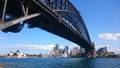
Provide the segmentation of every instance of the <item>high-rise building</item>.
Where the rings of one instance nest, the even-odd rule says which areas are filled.
[[[68,54],[69,47],[67,46],[65,46],[64,49],[65,53]]]
[[[66,46],[64,48],[64,57],[68,57],[68,52],[69,48],[70,47]]]
[[[107,56],[108,54],[107,47],[103,47],[97,50],[97,54],[100,55]]]
[[[57,57],[58,57],[60,53],[59,52],[59,44],[56,44],[54,48],[56,58]]]
[[[55,46],[55,50],[58,50],[59,48],[59,44],[56,44]]]
[[[79,54],[81,54],[85,53],[85,49],[84,48],[80,48],[79,50]]]
[[[79,50],[78,51],[78,47],[74,47],[71,51],[71,56],[76,56],[77,55]]]

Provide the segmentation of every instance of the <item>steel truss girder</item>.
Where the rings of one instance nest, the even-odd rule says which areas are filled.
[[[0,13],[1,17],[0,17],[2,20],[0,22],[0,28],[1,30],[14,26],[12,25],[20,24],[18,23],[22,21],[29,22],[26,24],[32,25],[31,27],[39,27],[43,29],[45,29],[53,33],[57,33],[55,34],[63,37],[78,44],[79,45],[84,47],[85,48],[87,49],[84,49],[89,51],[88,53],[93,51],[89,50],[90,49],[94,49],[89,36],[88,31],[84,22],[79,12],[72,4],[69,0],[4,0],[0,0],[0,7],[2,1],[6,1],[4,3],[4,5],[2,9],[2,15],[1,12],[1,7],[0,8]],[[18,3],[19,1],[19,7],[15,6],[14,7],[18,9],[20,9],[20,10],[12,12],[10,14],[14,16],[12,17],[16,17],[10,20],[6,21],[5,19],[5,15],[8,11],[8,14],[9,12],[6,8],[8,7],[6,7],[7,5],[7,1],[13,3],[11,2]],[[44,23],[43,26],[41,26],[39,25],[43,23],[34,23],[32,21],[32,23],[28,21],[24,21],[26,20],[37,17],[37,16],[42,15],[44,14],[50,18],[49,20],[51,19],[53,20],[51,24],[48,24]],[[68,20],[68,22],[74,26],[74,28],[70,27],[64,20],[61,19],[64,18]],[[49,26],[50,27],[54,25],[55,27],[55,25],[60,26],[58,27],[52,28],[50,30]],[[61,31],[59,28],[60,27],[63,27],[67,29],[66,30],[62,29]],[[59,30],[63,33],[59,33],[59,31],[56,31],[55,28],[58,30]],[[20,31],[18,30],[22,30],[18,28],[20,27],[15,28],[18,29],[17,32],[18,32]],[[11,6],[9,9],[10,11],[13,11],[13,9],[11,10]],[[41,20],[36,21],[39,22],[41,22]],[[43,12],[44,10],[46,12]],[[32,19],[33,21],[35,20],[33,19]],[[42,11],[42,14],[39,13],[41,13]],[[56,22],[58,23],[53,23]],[[39,16],[38,18],[40,18]],[[35,25],[37,24],[37,26]],[[30,11],[32,12],[29,12]],[[14,29],[13,30],[14,32]],[[12,33],[12,30],[11,31]],[[72,36],[74,37],[71,37]]]
[[[86,40],[90,41],[89,36],[89,35],[86,34],[88,33],[86,29],[85,24],[82,24],[85,22],[81,21],[81,17],[80,19],[77,15],[73,15],[75,14],[65,10],[53,10],[57,13],[59,13],[57,14],[63,18],[65,18],[71,22],[71,23],[75,28]]]
[[[36,13],[32,13],[34,15],[36,16],[31,16],[29,13],[29,6],[31,2],[34,2],[39,5],[41,4],[38,4],[42,2],[45,6],[46,4],[47,8],[49,8],[53,10],[59,14],[57,15],[61,15],[61,17],[68,19],[71,23],[82,36],[91,43],[89,35],[85,24],[81,16],[77,10],[72,4],[69,0],[20,0],[22,1],[17,0],[15,1],[19,1],[21,5],[21,6],[20,8],[23,14],[22,16],[16,17],[16,20],[11,20],[9,21],[10,25],[13,25],[13,21],[16,25],[18,23],[16,22],[24,21],[26,20],[40,15],[38,12],[36,12],[38,10],[39,9],[35,9],[36,11],[35,10]],[[7,23],[6,21],[4,22],[6,8],[7,4],[6,6],[7,2],[7,0],[5,0],[6,2],[5,1],[2,17],[2,22],[6,24]],[[0,29],[4,29],[3,26],[3,24],[2,24]],[[24,18],[27,17],[29,18]],[[54,14],[53,16],[55,16]]]
[[[8,31],[13,32],[18,32],[23,28],[19,28],[24,26],[25,25],[19,23],[21,22],[22,22],[32,18],[36,17],[40,15],[40,11],[39,13],[35,11],[36,12],[30,13],[29,12],[29,6],[31,2],[32,1],[27,2],[23,0],[19,1],[21,0],[17,0],[10,2],[12,1],[8,0],[10,1],[6,0],[5,1],[4,0],[0,1],[0,3],[5,3],[2,5],[0,5],[1,6],[4,8],[0,8],[1,9],[0,12],[1,14],[0,15],[2,15],[0,21],[1,19],[0,24],[0,30],[2,30],[4,32],[10,32]],[[10,18],[7,19],[4,17],[8,14],[11,14],[7,16]],[[11,27],[15,27],[16,25],[16,28],[11,30]],[[12,11],[12,15],[10,11],[10,10],[14,11],[13,13]],[[11,4],[13,8],[11,9],[10,8]],[[12,5],[17,5],[17,4],[20,6],[14,6]],[[17,14],[19,13],[23,13],[21,15]],[[17,10],[16,9],[16,8],[20,10],[19,11]],[[17,13],[14,13],[15,11]],[[13,2],[15,3],[12,3]],[[19,27],[18,25],[19,24]]]
[[[26,20],[36,17],[40,15],[40,13],[36,13],[29,15],[18,18],[17,19],[6,22],[0,24],[0,30],[2,30],[6,28],[14,25]]]
[[[86,27],[86,26],[80,14],[79,13],[79,12],[72,4],[69,0],[42,0],[40,1],[45,3],[44,4],[53,10],[59,14],[57,15],[61,15],[61,17],[65,18],[63,17],[67,17],[65,16],[63,15],[66,14],[67,16],[68,17],[71,18],[68,16],[74,17],[74,20],[75,22],[72,21],[69,19],[72,23],[70,24],[73,24],[75,28],[77,29],[79,33],[81,33],[84,38],[85,38],[91,43],[87,28]],[[74,23],[76,24],[75,26]],[[62,13],[63,12],[65,13]],[[70,14],[72,15],[69,15]]]

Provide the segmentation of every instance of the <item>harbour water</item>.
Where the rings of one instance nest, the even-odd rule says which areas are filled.
[[[93,59],[77,58],[0,58],[0,68],[120,68],[120,58],[99,58]]]

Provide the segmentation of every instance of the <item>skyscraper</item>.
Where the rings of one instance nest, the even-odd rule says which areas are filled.
[[[68,46],[65,46],[64,49],[64,57],[68,57],[68,50],[69,50]]]
[[[59,44],[56,44],[54,49],[55,51],[55,56],[58,57],[59,55]]]
[[[71,51],[71,56],[76,56],[77,55],[79,50],[78,51],[78,47],[74,47]]]
[[[69,50],[68,46],[65,46],[64,49],[65,52],[68,56],[68,50]]]

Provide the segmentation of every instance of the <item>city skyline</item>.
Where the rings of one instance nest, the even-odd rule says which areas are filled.
[[[61,53],[63,54],[66,53],[67,55],[70,54],[70,51],[72,51],[74,48],[78,48],[76,50],[81,50],[74,55],[77,55],[77,53],[82,53],[83,52],[83,48],[80,48],[78,46],[70,47],[69,46],[61,46],[59,44],[56,44],[51,47],[49,46],[45,48],[49,48],[47,49],[48,52],[46,52],[44,53],[44,52],[38,52],[38,53],[26,53],[27,52],[21,51],[21,50],[11,50],[11,51],[9,51],[9,53],[4,53],[4,54],[2,54],[2,55],[7,55],[11,53],[14,53],[14,52],[21,52],[25,54],[31,54],[31,55],[39,55],[39,54],[53,54],[56,53],[56,55],[55,56],[57,57],[57,56],[60,56]],[[41,50],[46,50],[46,49],[44,49],[40,46],[41,47]],[[35,49],[39,47],[36,47]],[[57,52],[55,52],[56,50]],[[81,51],[81,52],[80,51]],[[1,54],[0,55],[1,55]],[[51,56],[52,57],[52,56]]]
[[[119,9],[120,3],[119,5],[120,1],[118,0],[99,0],[101,1],[95,0],[69,0],[73,3],[80,13],[86,25],[90,36],[93,43],[94,41],[96,48],[98,48],[106,46],[109,48],[109,51],[113,51],[119,53],[120,53],[120,32],[119,28],[120,30],[119,24],[120,26],[120,7]],[[29,51],[29,50],[34,53],[40,52],[38,51],[41,49],[46,50],[53,46],[54,44],[58,43],[64,47],[65,46],[69,46],[74,47],[74,45],[77,45],[69,41],[57,36],[40,29],[36,28],[30,29],[27,28],[27,25],[25,25],[21,32],[17,33],[2,33],[4,32],[0,31],[0,49],[1,50],[0,54],[6,52],[8,52],[13,49],[13,50],[16,49],[16,50],[19,49],[28,53]]]

